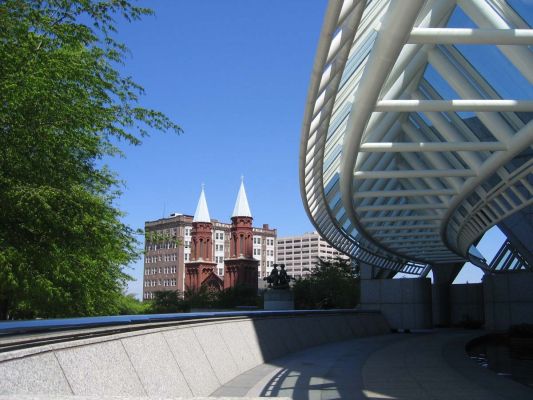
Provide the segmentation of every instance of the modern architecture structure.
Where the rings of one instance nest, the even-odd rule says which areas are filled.
[[[527,270],[531,268],[533,223],[533,51],[532,11],[524,2],[496,0],[443,0],[377,1],[340,0],[329,3],[319,43],[308,94],[301,139],[300,164],[301,192],[306,211],[317,230],[332,246],[358,260],[371,271],[369,278],[385,272],[388,278],[400,272],[425,277],[431,270],[434,278],[434,303],[446,303],[448,286],[468,260],[490,274],[496,271],[475,246],[488,229],[497,224],[506,235],[514,253],[521,253],[520,262],[511,265]]]
[[[325,260],[333,260],[337,258],[348,259],[350,258],[333,247],[316,232],[310,232],[302,235],[288,237],[278,238],[276,242],[276,259],[278,263],[285,264],[287,273],[293,277],[302,277],[308,275],[317,264],[319,258]]]
[[[203,264],[208,260],[214,273],[222,280],[225,274],[225,261],[232,257],[230,240],[234,223],[226,223],[210,218],[204,191],[202,191],[197,208],[194,216],[174,213],[169,217],[145,223],[146,238],[145,243],[144,270],[143,299],[151,299],[155,291],[176,290],[185,291],[185,264],[192,261],[199,261],[201,253]],[[259,279],[269,274],[275,261],[275,242],[277,235],[276,229],[271,229],[267,223],[260,227],[251,227],[251,256],[258,261],[257,270]],[[238,214],[242,208],[239,201],[243,202],[240,190],[235,210]],[[196,247],[193,242],[193,237],[202,238],[202,246],[198,240]],[[193,256],[195,249],[199,252],[197,256]],[[192,230],[196,218],[196,230]],[[242,196],[246,197],[242,186]]]

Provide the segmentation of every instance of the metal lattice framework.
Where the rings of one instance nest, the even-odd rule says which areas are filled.
[[[488,79],[473,66],[458,45],[477,45],[496,46],[519,75],[533,85],[533,31],[518,13],[503,0],[426,0],[392,1],[331,0],[327,10],[312,74],[303,125],[300,154],[300,181],[302,197],[308,214],[319,233],[336,248],[370,265],[423,276],[431,265],[469,260],[481,266],[487,265],[473,244],[488,229],[516,211],[533,203],[533,113],[533,102],[530,98],[504,99]],[[445,28],[457,6],[478,28]],[[451,98],[427,77],[429,67],[458,98]]]

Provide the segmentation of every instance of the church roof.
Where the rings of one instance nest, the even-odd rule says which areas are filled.
[[[194,215],[193,222],[211,222],[209,213],[208,209],[203,185],[202,184],[202,189],[196,210],[195,214]]]
[[[245,190],[244,185],[243,179],[241,179],[241,183],[240,187],[234,208],[233,212],[232,217],[252,217],[247,198]]]

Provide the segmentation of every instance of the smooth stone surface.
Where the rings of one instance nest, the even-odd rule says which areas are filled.
[[[425,334],[393,334],[349,340],[317,347],[274,360],[240,375],[217,390],[213,395],[255,396],[272,397],[285,396],[295,399],[391,399],[399,400],[420,399],[447,400],[451,399],[516,400],[528,400],[533,398],[533,389],[527,387],[479,366],[467,356],[464,350],[465,344],[475,337],[482,335],[483,331],[439,331]]]
[[[365,279],[361,280],[361,309],[381,311],[390,326],[395,329],[428,329],[432,327],[432,312],[431,281],[428,277],[418,279]]]
[[[508,329],[511,325],[526,323],[533,324],[533,290],[533,273],[525,271],[516,271],[503,274],[495,275],[487,275],[483,282],[484,311],[485,317],[485,325],[486,329],[504,330]]]
[[[131,363],[121,342],[117,341],[102,342],[95,346],[91,345],[61,350],[55,353],[57,358],[74,394],[79,395],[134,395],[141,396],[147,394],[142,386],[139,378]]]
[[[196,326],[192,329],[197,337],[200,344],[212,367],[212,368],[220,383],[223,384],[232,379],[238,374],[238,368],[236,363],[232,356],[230,351],[221,334],[219,324],[207,324],[202,326]]]
[[[53,353],[45,353],[40,355],[29,358],[23,358],[0,363],[0,394],[15,393],[15,394],[40,393],[67,394],[73,394],[57,360]]]
[[[239,327],[235,327],[228,324],[219,324],[217,327],[224,341],[227,345],[233,359],[236,363],[238,369],[238,373],[242,373],[247,370],[257,365],[257,363],[252,352],[245,339],[242,331]]]
[[[267,289],[264,295],[264,310],[294,310],[294,297],[293,292],[289,290],[277,289]]]
[[[231,318],[217,322],[201,320],[190,323],[110,334],[105,336],[91,335],[91,331],[84,332],[82,339],[53,343],[42,346],[5,352],[0,363],[0,394],[72,394],[80,396],[173,397],[203,396],[208,395],[225,383],[251,370],[259,371],[255,368],[265,360],[272,360],[310,347],[352,336],[364,325],[375,324],[365,330],[383,334],[380,323],[385,321],[379,314],[343,314],[334,315],[323,314],[311,316],[304,314],[285,316],[270,316],[254,319]],[[242,392],[242,382],[232,388],[232,396]],[[348,321],[351,317],[357,324],[357,329],[352,330]]]
[[[222,384],[218,380],[197,338],[192,329],[178,329],[164,333],[165,338],[179,366],[190,389],[195,396],[204,396],[208,395]]]
[[[250,356],[252,357],[254,365],[262,364],[265,360],[264,359],[258,339],[257,334],[254,327],[254,322],[251,320],[247,320],[245,321],[238,322],[238,328],[241,332],[245,341],[250,349]]]
[[[355,337],[361,337],[366,335],[366,330],[359,315],[352,315],[347,318],[347,322]]]
[[[122,396],[84,396],[62,395],[0,395],[0,400],[186,400],[214,400],[213,397],[158,397],[156,398],[152,397]],[[224,400],[234,400],[241,399],[240,395],[239,397],[224,397]],[[248,397],[247,400],[261,400],[261,398],[256,398]],[[288,398],[279,398],[279,400],[292,400]]]
[[[131,362],[134,367],[148,396],[166,396],[170,397],[175,396],[192,396],[192,392],[188,386],[178,364],[173,355],[162,333],[159,333],[121,339]]]

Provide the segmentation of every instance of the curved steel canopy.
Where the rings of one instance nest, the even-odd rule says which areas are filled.
[[[300,154],[300,182],[302,198],[309,217],[321,235],[336,248],[367,264],[408,273],[424,274],[431,265],[469,260],[483,268],[486,264],[473,244],[488,229],[516,211],[533,203],[533,102],[530,95],[533,71],[533,31],[520,15],[503,0],[373,0],[331,0],[327,10],[309,88],[302,132]],[[477,70],[469,61],[469,45],[496,46],[515,72],[530,86],[519,99],[504,99],[489,79],[507,79],[501,76],[488,77]],[[445,28],[457,6],[477,28]],[[428,80],[428,68],[438,79]]]

